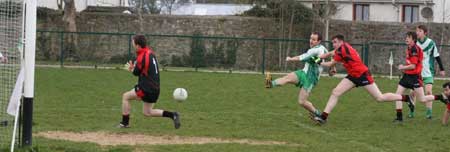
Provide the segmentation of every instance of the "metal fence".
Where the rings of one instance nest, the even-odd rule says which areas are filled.
[[[148,45],[156,52],[159,62],[164,69],[195,70],[230,71],[258,72],[263,73],[267,70],[275,72],[285,72],[295,70],[302,67],[302,63],[289,63],[285,62],[286,56],[292,56],[304,53],[309,47],[309,39],[287,39],[265,38],[241,37],[226,37],[195,35],[176,35],[144,34],[148,40]],[[131,40],[134,33],[113,33],[91,32],[72,32],[50,31],[38,30],[37,35],[36,62],[41,65],[80,66],[96,67],[103,66],[121,68],[128,60],[133,59],[135,55]],[[395,65],[404,62],[404,52],[407,46],[403,43],[393,42],[371,42],[363,44],[351,44],[359,53],[361,58],[373,73],[385,74],[389,73],[388,62],[390,52],[393,52]],[[449,56],[448,50],[450,46],[441,44],[440,49],[441,56]],[[331,42],[323,42],[327,48],[332,48]],[[450,65],[450,62],[443,57],[445,65]],[[338,72],[346,71],[339,67]]]

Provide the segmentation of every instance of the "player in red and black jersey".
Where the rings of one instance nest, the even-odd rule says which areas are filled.
[[[370,95],[371,94],[378,102],[389,101],[402,101],[407,102],[412,105],[410,97],[407,95],[400,95],[392,93],[388,93],[382,94],[373,79],[366,65],[362,61],[359,55],[355,49],[349,44],[344,41],[344,36],[340,35],[337,35],[332,38],[333,47],[337,49],[328,53],[320,56],[322,58],[327,58],[333,55],[333,60],[330,62],[324,62],[320,65],[324,66],[333,67],[338,63],[342,63],[346,70],[348,74],[333,90],[326,106],[322,114],[314,117],[315,121],[321,124],[325,124],[328,115],[336,105],[340,96],[355,87],[364,87]]]
[[[151,117],[164,117],[171,118],[174,122],[175,127],[177,130],[180,126],[180,120],[178,112],[171,112],[159,109],[153,109],[154,104],[157,102],[160,92],[160,83],[159,70],[157,60],[153,50],[149,48],[146,44],[146,38],[142,35],[137,35],[133,37],[132,44],[137,50],[137,57],[135,63],[129,61],[129,65],[128,70],[138,77],[138,84],[131,90],[123,94],[122,101],[122,120],[119,125],[120,128],[129,128],[130,110],[130,100],[141,100],[144,102],[143,115]]]
[[[403,76],[398,85],[396,93],[399,94],[403,94],[406,89],[412,89],[417,96],[418,100],[422,102],[430,102],[434,100],[438,99],[442,100],[442,95],[429,95],[425,96],[424,91],[422,77],[421,77],[423,57],[423,50],[416,44],[417,36],[415,32],[408,32],[406,35],[406,43],[408,47],[406,51],[406,63],[398,66],[398,69],[403,71]],[[397,117],[393,122],[399,122],[403,121],[402,110],[402,103],[397,101],[396,106]],[[409,105],[411,112],[414,112],[414,105]]]

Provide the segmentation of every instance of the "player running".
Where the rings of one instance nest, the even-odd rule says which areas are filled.
[[[171,112],[159,109],[153,109],[154,105],[157,101],[160,93],[160,87],[159,70],[157,61],[154,53],[146,44],[146,38],[142,35],[137,35],[132,38],[133,45],[137,50],[137,56],[136,63],[129,62],[128,70],[134,75],[139,77],[137,85],[133,89],[129,91],[124,93],[122,99],[122,120],[118,127],[123,128],[129,128],[130,110],[130,100],[143,100],[143,115],[150,117],[166,117],[172,119],[177,130],[180,126],[180,118],[178,112]]]
[[[311,113],[314,113],[315,115],[319,115],[320,111],[314,107],[312,103],[308,99],[309,95],[311,91],[318,82],[319,78],[322,68],[319,64],[321,60],[318,56],[322,54],[327,53],[329,51],[321,44],[322,38],[321,34],[317,32],[313,32],[310,36],[310,49],[305,53],[298,56],[291,57],[287,57],[286,60],[288,62],[293,62],[297,61],[304,62],[305,64],[303,69],[288,74],[283,77],[277,79],[272,81],[272,78],[269,72],[266,75],[265,83],[267,88],[271,88],[285,85],[286,84],[293,84],[300,88],[298,98],[298,102],[300,105]]]
[[[416,29],[416,33],[418,38],[417,44],[423,51],[424,52],[422,65],[423,63],[422,71],[421,73],[423,81],[425,85],[425,94],[427,95],[431,95],[432,93],[432,88],[434,81],[434,74],[435,70],[434,69],[435,62],[436,60],[439,66],[439,73],[442,77],[443,76],[445,75],[445,71],[435,42],[431,39],[427,37],[427,33],[428,33],[427,27],[423,25],[419,25]],[[427,109],[426,112],[426,116],[427,120],[432,118],[432,102],[426,102],[425,104]],[[408,117],[412,118],[415,114],[414,110],[411,110],[408,116]],[[402,106],[401,102],[398,106]],[[415,102],[413,99],[413,103],[415,104]]]
[[[323,58],[327,58],[333,55],[333,60],[329,62],[324,62],[320,64],[328,67],[333,67],[339,62],[343,63],[343,65],[347,71],[348,75],[343,79],[341,81],[333,90],[325,108],[321,115],[314,116],[314,120],[320,124],[326,123],[328,116],[332,110],[336,105],[340,96],[355,87],[362,87],[378,101],[380,102],[391,101],[402,101],[407,102],[413,109],[414,107],[411,101],[410,97],[407,95],[400,95],[392,93],[388,93],[382,94],[371,75],[369,71],[367,66],[361,60],[359,55],[355,49],[351,45],[344,41],[344,35],[337,35],[332,38],[333,47],[337,49],[325,54],[324,54],[319,57]]]
[[[442,95],[443,99],[442,101],[445,105],[446,103],[446,109],[444,111],[442,118],[442,124],[444,125],[448,125],[448,121],[450,116],[450,100],[449,102],[450,94],[450,82],[448,82],[443,85],[443,91]]]
[[[426,102],[434,100],[443,100],[443,95],[430,95],[424,96],[422,76],[421,74],[423,70],[422,64],[424,57],[424,53],[420,47],[416,44],[417,38],[416,33],[412,32],[408,32],[406,38],[406,43],[408,47],[406,53],[406,60],[405,65],[402,64],[398,66],[398,69],[403,71],[404,74],[402,78],[399,83],[396,93],[400,95],[407,89],[412,89],[417,97],[421,102]],[[397,116],[394,122],[403,122],[402,109],[402,102],[398,101],[400,102],[396,102],[396,108]],[[414,108],[410,108],[413,113]]]

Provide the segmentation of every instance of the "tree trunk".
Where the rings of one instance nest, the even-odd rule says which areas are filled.
[[[288,40],[290,40],[292,38],[293,28],[293,24],[295,16],[295,9],[292,9],[290,21],[289,28],[288,36]],[[294,43],[296,42],[289,41],[288,45],[287,46],[286,52],[286,56],[289,56],[290,54],[291,46],[292,44],[290,43]],[[287,62],[284,62],[284,71],[287,71],[287,64],[288,66]]]
[[[143,14],[142,16],[143,12],[142,13],[143,8],[144,0],[139,0],[138,3],[138,10],[137,10],[139,22],[139,33],[142,33],[144,31],[143,28],[143,24],[144,20],[143,19]]]
[[[64,0],[65,4],[64,9],[63,22],[65,22],[65,30],[71,32],[76,32],[76,10],[74,0]]]
[[[57,0],[57,4],[58,10],[62,10],[62,4],[63,4],[62,0]]]
[[[446,7],[445,0],[441,1],[443,2],[443,8],[442,17],[443,15],[441,26],[441,38],[440,42],[441,46],[440,46],[439,50],[442,51],[442,45],[446,43],[444,43],[445,29],[445,24],[446,12],[445,5]]]
[[[329,39],[329,27],[330,11],[331,8],[330,4],[330,0],[328,0],[326,1],[326,5],[325,20],[325,40],[328,41]]]
[[[75,32],[77,31],[76,24],[76,11],[75,4],[74,0],[64,0],[65,5],[64,6],[64,12],[63,19],[62,19],[65,24],[65,31],[68,32]],[[76,52],[77,40],[77,35],[73,34],[66,34],[67,38],[67,44],[65,44],[64,52],[65,53],[61,55],[65,57],[63,58],[67,58],[72,61],[79,61],[80,57],[78,56]]]
[[[280,2],[280,25],[281,23],[280,38],[283,39],[284,37],[284,10],[283,6],[284,7],[282,3],[284,2]],[[281,70],[283,60],[282,56],[283,48],[283,41],[279,41],[279,51],[278,49],[279,55],[278,60],[279,58],[278,64],[278,68],[280,68]]]

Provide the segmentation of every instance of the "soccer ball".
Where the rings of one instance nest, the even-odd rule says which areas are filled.
[[[181,88],[176,88],[173,93],[173,96],[174,100],[179,101],[185,101],[187,99],[188,95],[187,91],[185,90],[187,89]]]

